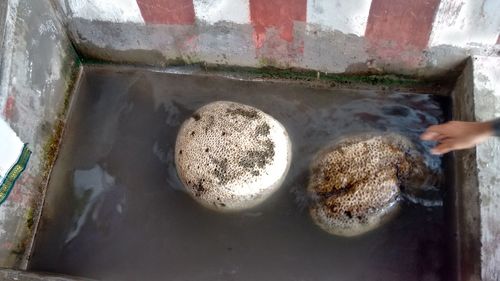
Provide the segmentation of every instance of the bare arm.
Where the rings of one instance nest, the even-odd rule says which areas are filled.
[[[421,136],[421,140],[437,141],[438,145],[430,151],[434,154],[443,154],[455,150],[471,148],[484,141],[491,136],[500,136],[500,119],[486,122],[469,122],[453,121],[438,125],[430,126]]]

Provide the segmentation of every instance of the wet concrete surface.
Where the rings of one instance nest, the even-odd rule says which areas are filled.
[[[332,236],[315,226],[309,216],[303,195],[308,182],[308,166],[315,153],[336,138],[347,134],[372,131],[400,133],[412,139],[425,156],[427,163],[439,174],[441,170],[441,160],[428,154],[430,143],[420,143],[418,136],[426,127],[444,120],[443,98],[422,94],[336,89],[315,89],[305,85],[231,79],[216,76],[172,74],[129,68],[86,67],[74,100],[59,156],[53,171],[30,265],[31,270],[54,272],[105,280],[428,280],[448,280],[451,273],[449,235],[445,216],[446,202],[442,204],[445,190],[429,189],[433,195],[425,200],[403,198],[401,211],[394,219],[375,230],[359,237],[347,238]],[[261,205],[251,210],[235,213],[219,213],[203,208],[184,191],[175,171],[173,149],[180,124],[200,106],[215,100],[229,100],[254,106],[273,116],[285,126],[292,140],[293,156],[291,168],[281,189]]]

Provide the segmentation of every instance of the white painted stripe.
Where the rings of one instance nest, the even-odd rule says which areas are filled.
[[[5,107],[7,101],[11,80],[10,80],[12,68],[12,63],[14,59],[14,48],[16,45],[15,35],[17,18],[17,11],[19,3],[19,0],[9,0],[7,3],[7,9],[5,17],[5,21],[3,39],[3,46],[0,46],[0,114]]]
[[[195,0],[193,1],[196,17],[198,19],[204,21],[210,24],[222,21],[232,22],[240,24],[246,24],[250,22],[249,0]]]
[[[467,46],[476,43],[490,45],[495,45],[500,29],[500,18],[499,14],[500,8],[500,1],[496,0],[441,0],[432,31],[429,44],[431,46],[442,45]]]
[[[478,56],[473,56],[473,67],[474,73],[473,77],[474,81],[474,96],[475,114],[478,121],[486,121],[491,119],[500,117],[500,61],[500,57]],[[500,159],[494,159],[500,167]],[[500,156],[500,149],[498,152]]]
[[[0,174],[0,184],[7,174],[17,161],[22,151],[24,144],[10,127],[7,122],[0,118]]]
[[[307,0],[307,22],[313,24],[317,24],[326,29],[338,30],[344,33],[350,33],[360,36],[364,35],[368,19],[371,2],[371,0],[354,0],[350,1],[342,0]]]
[[[145,23],[139,7],[137,4],[136,0],[68,0],[67,3],[70,10],[70,15],[74,17],[82,18],[90,20],[95,20],[117,22],[119,23],[124,22]]]

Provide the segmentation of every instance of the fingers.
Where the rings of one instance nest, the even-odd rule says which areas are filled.
[[[420,137],[422,140],[427,141],[440,141],[446,139],[446,136],[442,134],[435,132],[430,131],[426,131]]]
[[[445,132],[447,128],[449,123],[443,123],[445,124],[433,125],[427,128],[426,132],[433,132],[441,134]]]
[[[469,135],[474,133],[464,134],[464,127],[466,127],[466,124],[471,124],[466,122],[451,121],[443,124],[430,126],[420,137],[423,141],[437,141],[439,144],[434,148],[431,151],[432,154],[440,155],[455,150],[459,149],[463,149],[472,147],[475,143],[471,142]]]
[[[446,136],[441,133],[442,131],[442,126],[444,125],[433,125],[435,126],[431,126],[422,134],[421,134],[420,138],[425,141],[438,141],[438,142],[442,141],[446,139]],[[435,155],[440,155],[445,153],[449,151],[449,143],[445,143],[441,142],[442,143],[438,144],[435,148],[431,149],[431,153]]]
[[[441,134],[433,132],[425,132],[420,136],[422,140],[427,141],[436,141],[441,142],[447,139],[449,139],[449,136],[444,134]]]
[[[427,141],[438,141],[446,138],[447,136],[446,131],[447,133],[447,122],[446,124],[436,125],[435,125],[428,127],[426,131],[421,135],[421,139]]]
[[[440,135],[437,133],[427,131],[420,135],[420,137],[421,139],[427,141],[435,140],[436,137]]]
[[[450,143],[441,143],[434,147],[435,148],[431,149],[431,153],[435,155],[441,155],[449,152],[455,149],[453,147]]]

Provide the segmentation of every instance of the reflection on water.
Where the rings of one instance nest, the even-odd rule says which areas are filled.
[[[92,218],[95,222],[99,217],[99,210],[103,202],[102,194],[115,184],[115,179],[105,171],[98,165],[88,170],[77,170],[74,172],[73,183],[74,190],[73,188],[74,195],[77,200],[78,204],[74,212],[73,226],[67,236],[65,243],[68,243],[76,237],[85,223],[91,211],[92,213]],[[116,208],[121,208],[121,206]]]

